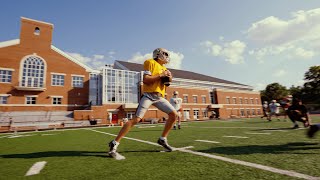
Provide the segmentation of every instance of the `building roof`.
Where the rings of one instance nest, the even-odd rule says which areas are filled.
[[[197,73],[189,71],[181,70],[174,69],[168,68],[172,73],[174,76],[174,78],[188,79],[193,80],[204,81],[220,83],[228,84],[232,85],[249,86],[247,85],[238,83],[226,80]],[[129,62],[121,61],[117,60],[116,62],[115,60],[114,68],[117,69],[121,69],[133,71],[139,71],[139,72],[144,70],[142,64],[133,63]]]
[[[56,47],[52,45],[51,44],[51,49],[59,54],[63,56],[67,59],[77,64],[83,68],[86,69],[87,72],[95,72],[95,70],[85,64],[81,62],[75,58],[64,52]],[[20,44],[20,39],[13,39],[15,40],[3,41],[5,42],[0,42],[0,48],[2,48],[16,45]]]

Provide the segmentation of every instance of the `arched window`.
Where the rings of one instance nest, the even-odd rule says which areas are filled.
[[[22,68],[22,75],[21,82],[20,86],[25,87],[44,87],[45,67],[45,61],[40,58],[36,56],[29,56],[21,63],[23,63]]]
[[[36,35],[40,35],[40,28],[38,27],[36,27],[34,31],[35,36]]]

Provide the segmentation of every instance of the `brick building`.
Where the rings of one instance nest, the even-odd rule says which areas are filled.
[[[27,119],[47,121],[58,120],[64,121],[83,120],[94,118],[102,119],[101,123],[106,123],[112,118],[116,124],[119,119],[126,117],[131,119],[138,104],[139,98],[143,92],[142,73],[143,68],[141,64],[117,61],[111,66],[107,66],[101,71],[94,70],[56,47],[52,45],[53,24],[21,17],[21,23],[20,38],[0,43],[0,120],[9,119],[23,121]],[[215,112],[220,115],[220,118],[249,117],[261,114],[260,92],[255,92],[251,86],[212,77],[188,71],[170,69],[174,76],[172,85],[168,88],[166,98],[170,99],[174,90],[179,91],[184,107],[183,120],[208,119]],[[150,108],[145,118],[159,118],[167,116],[155,108]]]

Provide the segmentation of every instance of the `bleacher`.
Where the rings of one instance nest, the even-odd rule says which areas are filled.
[[[90,126],[90,122],[88,120],[78,121],[73,120],[73,111],[35,111],[31,112],[21,111],[17,111],[15,112],[0,112],[0,132],[13,132],[31,130],[51,129],[79,127]],[[101,120],[97,120],[97,124],[101,124]]]

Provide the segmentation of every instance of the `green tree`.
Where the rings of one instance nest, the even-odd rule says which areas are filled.
[[[310,102],[316,103],[320,103],[320,66],[313,66],[309,68],[309,69],[305,74],[305,78],[303,79],[307,82],[304,85],[302,96],[305,101]]]
[[[279,100],[288,95],[288,91],[285,86],[281,85],[278,83],[274,83],[267,85],[265,90],[260,91],[261,93],[261,97],[262,101],[266,101],[270,102],[272,100]]]
[[[290,94],[294,97],[301,97],[303,92],[303,88],[300,86],[296,86],[296,88],[293,84],[289,89],[288,92],[289,90],[289,94]]]

